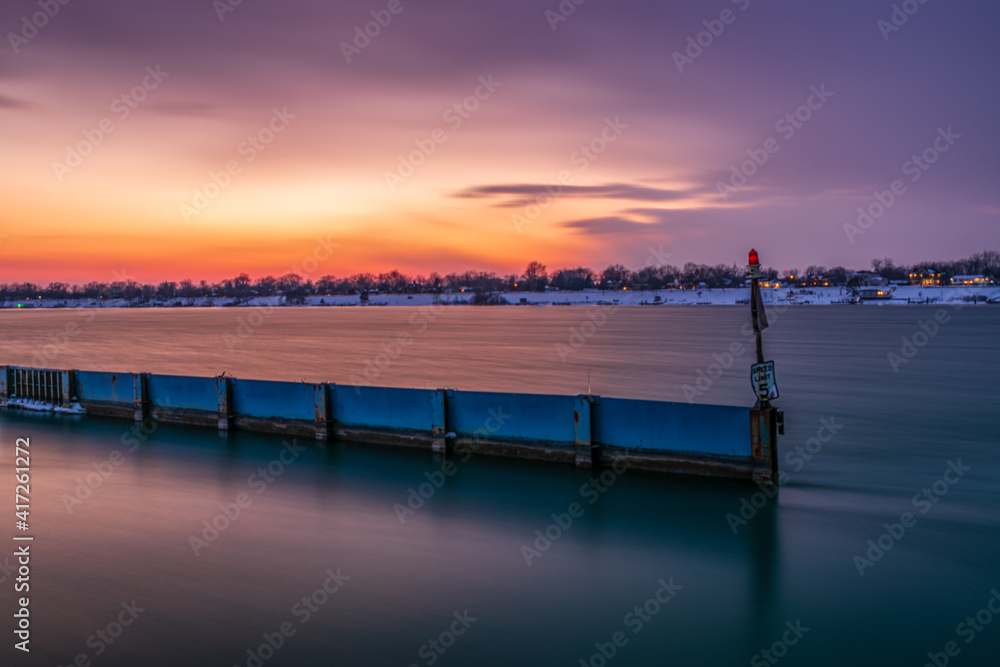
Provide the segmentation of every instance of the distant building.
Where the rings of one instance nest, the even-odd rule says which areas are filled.
[[[930,286],[937,286],[941,285],[942,279],[942,274],[934,269],[925,269],[919,271],[913,272],[909,274],[909,282],[911,285]]]
[[[865,287],[858,290],[857,296],[861,301],[870,300],[889,300],[893,298],[892,294],[895,289],[894,287],[887,289],[883,287]]]
[[[802,287],[826,287],[830,286],[830,280],[822,276],[813,275],[803,279],[800,283]]]
[[[995,284],[995,281],[990,277],[982,275],[960,275],[951,277],[951,285],[962,285],[973,286],[982,285],[987,286]]]
[[[876,287],[880,286],[884,286],[888,284],[888,280],[882,276],[869,271],[860,271],[851,273],[849,281],[856,284],[861,287],[865,287],[872,286]]]

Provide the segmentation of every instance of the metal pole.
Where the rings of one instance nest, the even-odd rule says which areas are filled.
[[[749,254],[748,268],[751,281],[751,296],[750,300],[752,320],[755,342],[757,363],[763,363],[764,359],[762,349],[761,331],[759,321],[758,303],[762,303],[759,284],[760,274],[760,266],[757,252],[752,248]]]
[[[751,434],[751,458],[753,462],[752,479],[760,485],[772,486],[777,484],[777,448],[776,441],[779,429],[778,422],[778,411],[771,406],[768,398],[757,386],[758,397],[755,406],[750,410]],[[751,312],[755,343],[757,364],[764,364],[760,321],[761,315],[767,315],[759,312],[763,305],[761,297],[759,281],[761,272],[758,254],[753,248],[749,254],[748,268],[751,281]]]
[[[762,338],[759,323],[758,309],[757,305],[760,300],[760,296],[759,277],[753,277],[751,288],[751,306],[752,322],[755,340],[756,356],[757,363],[763,363],[764,359],[762,349]]]

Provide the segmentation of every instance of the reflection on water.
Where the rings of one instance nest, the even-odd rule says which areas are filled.
[[[97,665],[255,665],[383,665],[594,665],[613,650],[612,665],[747,664],[755,654],[781,641],[789,622],[808,629],[781,660],[788,665],[921,664],[950,640],[961,642],[961,665],[991,664],[1000,643],[1000,625],[986,626],[969,645],[954,633],[957,622],[983,608],[1000,580],[998,522],[998,310],[965,308],[897,374],[885,357],[932,309],[814,309],[788,310],[766,334],[790,424],[780,452],[790,479],[777,502],[764,502],[754,488],[725,481],[652,476],[633,471],[596,480],[570,466],[474,457],[441,479],[442,461],[428,452],[338,443],[324,447],[301,439],[283,457],[280,437],[163,426],[129,452],[128,422],[10,413],[0,420],[3,467],[10,472],[15,437],[32,437],[32,485],[34,649],[29,664],[64,665],[83,653]],[[744,312],[736,309],[623,309],[563,365],[553,345],[586,314],[582,309],[508,309],[442,316],[375,382],[480,389],[578,392],[573,376],[593,367],[594,393],[684,400],[678,386],[692,382],[738,334]],[[401,326],[409,326],[406,310],[279,311],[232,357],[219,334],[237,316],[228,310],[165,313],[107,311],[65,348],[53,366],[122,368],[167,372],[344,381]],[[46,312],[4,325],[11,361],[30,362],[31,340],[56,322]],[[918,520],[861,578],[852,559],[907,510]],[[958,457],[973,469],[924,515],[911,501]],[[714,381],[707,402],[747,404],[749,356]],[[812,458],[789,458],[830,417],[844,425]],[[144,611],[115,638],[115,621],[132,600]],[[661,580],[679,587],[669,603],[654,602]],[[113,354],[98,342],[114,329],[123,332]],[[0,494],[12,498],[12,475],[4,473]],[[3,605],[12,597],[5,581]]]

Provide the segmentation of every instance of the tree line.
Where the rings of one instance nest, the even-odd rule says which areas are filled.
[[[0,284],[0,299],[44,298],[56,300],[118,298],[133,300],[165,300],[206,297],[221,297],[240,300],[261,296],[281,296],[293,300],[320,295],[348,295],[366,293],[435,293],[467,291],[480,294],[540,291],[545,290],[621,289],[652,290],[679,287],[727,288],[740,286],[746,279],[746,266],[685,263],[682,268],[665,264],[629,269],[621,264],[613,264],[598,272],[586,267],[562,268],[550,272],[544,263],[530,262],[523,273],[502,275],[485,271],[409,276],[396,270],[380,273],[359,273],[342,277],[328,275],[312,280],[294,273],[253,279],[246,273],[214,283],[187,279],[179,282],[166,281],[156,284],[142,284],[132,280],[87,283],[82,285],[52,282],[45,287],[28,282]],[[944,275],[987,275],[1000,281],[1000,252],[984,251],[963,259],[898,265],[890,258],[871,260],[871,272],[890,280],[905,280],[910,273],[933,270]],[[859,272],[843,268],[812,265],[801,272],[797,269],[780,270],[770,267],[762,269],[762,277],[768,281],[787,280],[791,285],[813,277],[821,277],[832,286],[849,285],[859,280]]]

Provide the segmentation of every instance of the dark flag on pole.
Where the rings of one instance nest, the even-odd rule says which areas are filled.
[[[759,328],[762,331],[769,326],[760,289],[758,288],[753,291],[753,297],[755,301],[755,308],[757,313]]]

